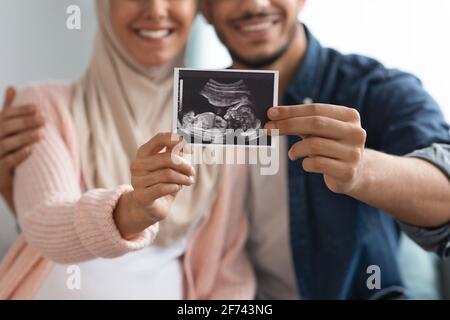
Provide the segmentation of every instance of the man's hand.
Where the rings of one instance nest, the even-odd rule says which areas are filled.
[[[31,145],[42,138],[42,133],[41,129],[45,122],[43,118],[39,113],[37,107],[33,105],[14,107],[11,105],[16,95],[16,90],[13,88],[7,88],[3,105],[3,109],[0,113],[0,192],[7,202],[11,209],[13,209],[13,177],[14,169],[21,163],[31,155]]]
[[[442,226],[450,221],[450,191],[448,177],[435,166],[421,159],[394,156],[370,149],[365,149],[366,133],[361,127],[360,118],[358,112],[352,108],[321,104],[313,104],[271,108],[268,112],[270,122],[266,125],[266,129],[279,129],[280,135],[295,135],[304,138],[290,149],[289,156],[292,161],[304,157],[303,166],[306,171],[323,174],[326,184],[331,191],[345,194],[370,205],[384,210],[390,213],[399,220],[414,225],[428,227]]]
[[[320,104],[311,104],[309,105],[281,106],[269,109],[268,114],[270,121],[266,126],[267,130],[278,129],[280,135],[288,135],[301,136],[303,140],[293,145],[288,154],[291,160],[297,160],[304,157],[303,167],[306,172],[323,174],[326,184],[332,192],[348,194],[360,184],[366,134],[361,125],[359,113],[355,109],[339,106]]]

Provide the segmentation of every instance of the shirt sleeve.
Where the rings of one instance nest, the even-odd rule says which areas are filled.
[[[158,225],[153,225],[131,240],[123,239],[115,224],[113,213],[121,195],[132,190],[132,186],[124,185],[109,189],[98,189],[82,192],[80,185],[80,176],[74,165],[68,146],[62,137],[63,133],[57,124],[57,118],[64,115],[58,113],[49,107],[51,103],[39,96],[39,91],[28,89],[19,95],[17,105],[21,105],[35,101],[39,104],[47,121],[44,130],[44,138],[33,146],[32,154],[27,160],[17,167],[14,180],[14,200],[18,218],[22,232],[29,244],[39,250],[42,255],[57,263],[77,263],[98,258],[114,258],[143,248],[152,243],[157,233]]]
[[[420,80],[412,75],[396,70],[383,69],[378,77],[369,85],[363,125],[368,130],[368,144],[378,150],[393,155],[403,156],[418,150],[425,149],[436,143],[445,144],[450,144],[450,127],[444,116],[440,107],[430,94],[424,89]]]
[[[366,119],[369,146],[386,153],[400,156],[417,157],[428,161],[435,165],[450,177],[450,128],[437,102],[427,93],[419,79],[409,74],[396,70],[380,70],[381,77],[377,77],[369,90]],[[450,225],[432,229],[418,227],[400,223],[403,230],[414,240],[425,249],[435,251],[442,257],[450,257]]]
[[[450,255],[450,223],[437,228],[425,228],[411,225],[400,222],[402,229],[408,236],[425,249],[428,250],[437,252],[442,257],[447,259]],[[425,160],[433,164],[444,172],[450,180],[450,145],[446,144],[434,144],[430,147],[415,151],[405,156],[419,158]]]

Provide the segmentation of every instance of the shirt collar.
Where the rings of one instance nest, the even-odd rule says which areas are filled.
[[[323,49],[319,42],[312,34],[307,27],[303,24],[307,39],[307,47],[305,55],[302,62],[301,62],[293,79],[288,87],[284,98],[289,97],[298,103],[303,103],[304,99],[309,99],[313,101],[317,98],[319,81],[321,76],[320,73],[320,62]]]

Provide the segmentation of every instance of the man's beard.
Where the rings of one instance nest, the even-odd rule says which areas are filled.
[[[229,53],[234,63],[237,63],[251,69],[263,69],[267,67],[272,65],[286,54],[295,38],[297,34],[298,28],[298,24],[294,24],[289,34],[288,39],[284,45],[273,54],[270,56],[259,59],[249,60],[243,57],[230,48],[224,40],[224,37],[218,32],[216,32],[218,36],[222,43],[226,46]]]

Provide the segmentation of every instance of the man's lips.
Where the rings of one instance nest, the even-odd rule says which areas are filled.
[[[272,17],[259,18],[255,18],[243,20],[233,23],[234,28],[239,31],[244,33],[248,33],[263,32],[269,30],[279,22],[280,22],[280,16],[270,16]]]

